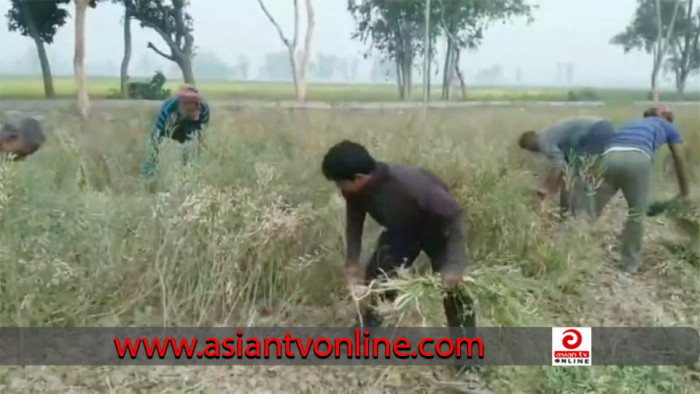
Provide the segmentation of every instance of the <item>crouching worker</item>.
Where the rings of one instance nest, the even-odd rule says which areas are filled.
[[[615,131],[614,126],[611,121],[595,117],[582,117],[564,120],[539,132],[527,131],[520,136],[519,143],[520,148],[533,152],[544,154],[551,163],[551,168],[542,185],[538,187],[537,192],[538,198],[543,199],[559,190],[560,194],[560,207],[562,214],[569,212],[574,215],[586,214],[590,218],[595,217],[591,186],[584,171],[588,165],[587,161],[594,161],[603,151]],[[567,165],[570,173],[569,183],[565,182],[563,175],[564,169]]]
[[[150,177],[155,173],[159,150],[159,146],[163,138],[168,138],[183,144],[187,142],[197,142],[197,151],[201,142],[202,134],[209,122],[210,114],[209,106],[196,89],[189,85],[185,85],[175,96],[166,100],[162,105],[154,129],[149,136],[147,142],[147,158],[142,170],[143,176]],[[183,163],[191,161],[190,152],[183,150]]]
[[[444,305],[449,327],[476,327],[472,300],[457,291],[463,276],[465,258],[465,232],[462,222],[461,208],[449,192],[447,186],[434,175],[420,168],[398,164],[376,161],[362,145],[345,140],[332,147],[326,154],[322,163],[322,171],[326,179],[336,183],[346,202],[346,274],[351,285],[367,283],[383,274],[391,276],[403,265],[409,268],[421,252],[425,252],[431,260],[433,271],[441,272],[448,291],[444,299]],[[359,262],[364,222],[367,213],[385,229],[380,236],[375,251],[366,265]],[[362,326],[375,327],[381,325],[381,319],[375,309],[376,303],[362,311]],[[388,300],[393,301],[397,293],[383,294]]]
[[[0,152],[4,158],[13,158],[17,160],[22,160],[38,151],[45,141],[45,136],[38,121],[32,117],[23,119],[18,125],[8,123],[4,123],[0,132]]]
[[[682,149],[682,136],[677,127],[673,125],[673,114],[666,106],[656,106],[645,111],[642,118],[628,122],[617,131],[604,152],[601,163],[604,170],[604,181],[596,195],[596,205],[597,215],[601,214],[604,207],[621,188],[628,207],[628,214],[622,235],[621,256],[624,271],[629,274],[636,273],[641,263],[641,245],[643,238],[643,216],[647,213],[653,214],[658,212],[648,212],[653,172],[653,159],[657,150],[667,143],[675,164],[680,194],[675,198],[678,202],[686,200],[689,194],[689,188],[685,165],[681,155]]]

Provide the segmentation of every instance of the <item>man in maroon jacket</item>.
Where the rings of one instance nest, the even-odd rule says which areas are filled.
[[[327,180],[334,181],[341,191],[346,201],[346,236],[347,240],[346,273],[351,285],[369,281],[384,273],[390,277],[401,265],[410,266],[423,250],[430,258],[433,270],[442,274],[448,293],[443,300],[449,327],[476,327],[472,300],[457,290],[463,275],[466,257],[465,244],[465,232],[461,210],[445,184],[433,174],[421,168],[398,164],[376,161],[362,145],[348,141],[342,141],[331,148],[323,158],[322,171]],[[364,222],[367,213],[385,229],[379,238],[377,248],[366,265],[359,262]],[[378,326],[382,323],[373,306],[363,311],[362,326]],[[391,301],[397,294],[385,294]]]

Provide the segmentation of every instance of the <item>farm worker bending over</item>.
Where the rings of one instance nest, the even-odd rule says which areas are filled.
[[[0,152],[4,158],[12,154],[16,159],[21,160],[38,151],[45,141],[45,136],[38,121],[33,118],[29,117],[23,119],[18,125],[10,123],[4,123],[0,132]]]
[[[684,200],[689,194],[688,182],[684,164],[681,155],[682,136],[677,127],[673,125],[673,115],[667,107],[657,106],[644,112],[643,118],[626,123],[614,134],[602,157],[604,180],[596,195],[596,207],[597,215],[601,214],[603,208],[617,192],[621,188],[628,207],[628,215],[622,235],[621,256],[624,270],[630,274],[636,273],[641,262],[640,252],[643,233],[642,219],[648,208],[652,176],[653,158],[656,152],[662,145],[667,144],[674,160],[680,191],[679,200]]]
[[[456,290],[461,282],[466,258],[465,243],[465,233],[460,206],[450,194],[447,186],[432,173],[417,167],[376,161],[362,145],[348,141],[343,141],[330,148],[322,161],[322,172],[327,180],[335,182],[346,202],[346,275],[352,285],[368,282],[384,272],[389,277],[403,264],[409,267],[423,250],[431,260],[433,271],[440,271],[449,292],[443,300],[449,327],[475,327],[475,317],[471,300]],[[374,253],[366,264],[359,263],[364,222],[367,213],[385,229],[380,236]],[[381,325],[381,318],[375,313],[374,303],[371,308],[362,308],[362,325],[372,327]],[[386,297],[392,301],[397,295],[391,291]]]
[[[162,104],[155,128],[149,136],[147,142],[147,159],[142,170],[143,175],[150,177],[155,172],[159,150],[159,145],[164,137],[183,143],[195,140],[201,143],[202,132],[209,122],[210,116],[210,111],[207,103],[193,86],[185,85],[180,90],[175,97],[169,98]],[[183,161],[189,161],[187,153],[183,151]]]
[[[589,182],[586,181],[583,173],[587,158],[591,158],[601,154],[615,130],[614,126],[611,121],[596,117],[578,117],[564,120],[544,129],[538,133],[534,131],[526,131],[520,136],[519,145],[522,149],[543,154],[551,161],[551,170],[543,183],[536,191],[541,200],[560,189],[560,208],[563,213],[568,211],[576,215],[583,213],[594,217],[594,203],[588,196]],[[563,170],[568,165],[571,172],[571,181],[568,186],[564,181]]]

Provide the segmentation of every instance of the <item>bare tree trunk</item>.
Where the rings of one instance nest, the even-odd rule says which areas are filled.
[[[452,42],[448,37],[447,48],[444,64],[443,71],[442,96],[441,94],[441,99],[448,101],[450,100],[451,84],[453,77],[453,69],[454,71],[453,60],[454,55],[453,52],[453,46]]]
[[[459,74],[459,41],[454,34],[455,26],[453,20],[449,25],[446,21],[445,16],[445,6],[442,0],[439,0],[441,12],[440,15],[440,23],[446,36],[448,46],[444,64],[443,79],[442,98],[447,101],[449,101],[451,97],[452,82],[454,78],[454,72],[457,72],[462,83],[463,96],[465,92],[464,85],[460,72]]]
[[[460,48],[455,48],[455,58],[454,63],[455,71],[458,77],[460,84],[462,96],[462,99],[465,100],[467,99],[467,92],[466,85],[464,80],[463,75],[460,69],[460,64],[461,52]]]
[[[673,31],[676,18],[681,3],[680,1],[676,1],[671,20],[665,37],[663,35],[663,29],[661,11],[661,0],[656,0],[657,33],[656,46],[654,56],[654,62],[652,72],[652,79],[651,84],[654,103],[659,101],[659,96],[657,86],[657,80],[659,71],[666,52],[667,46]]]
[[[74,67],[75,77],[77,82],[78,92],[78,110],[83,118],[87,118],[89,109],[89,100],[86,83],[84,65],[85,43],[85,23],[88,0],[75,0],[76,12],[75,46]]]
[[[657,103],[659,102],[659,97],[657,85],[658,75],[660,68],[661,63],[659,54],[657,54],[661,52],[656,51],[654,55],[654,62],[652,70],[651,79],[651,89],[653,101]]]
[[[128,93],[127,88],[128,74],[128,70],[132,51],[131,32],[130,25],[131,27],[131,17],[129,7],[125,7],[124,24],[124,53],[123,58],[121,63],[120,76],[120,84],[122,96],[127,99]]]
[[[298,7],[298,0],[293,0],[294,12],[294,32],[292,40],[287,39],[282,31],[280,26],[267,9],[262,0],[258,0],[258,3],[261,9],[277,31],[280,39],[288,49],[289,55],[289,59],[295,91],[295,97],[299,97],[300,91],[296,57],[295,53],[297,45],[299,24]],[[308,36],[308,29],[307,31],[307,37],[310,41],[310,36]]]
[[[676,79],[676,86],[677,92],[679,95],[681,99],[685,98],[685,90],[688,73],[683,70],[677,74]]]
[[[685,98],[685,88],[687,79],[690,73],[690,59],[696,50],[699,37],[700,37],[700,28],[694,35],[686,33],[683,41],[683,45],[678,44],[676,49],[679,53],[679,63],[676,68],[676,89],[681,99]],[[696,12],[693,8],[693,0],[688,0],[686,17],[688,21],[693,20],[693,12]]]
[[[402,93],[401,99],[406,100],[410,98],[410,74],[411,70],[407,69],[406,64],[407,62],[405,54],[402,56],[401,67]]]
[[[450,100],[450,89],[448,83],[446,82],[450,80],[450,74],[448,70],[450,69],[450,56],[452,56],[452,46],[449,39],[447,39],[447,49],[445,52],[445,60],[442,66],[442,91],[440,94],[440,98],[444,100]]]
[[[651,78],[651,87],[652,99],[656,104],[659,100],[658,93],[656,83],[657,85],[657,81],[658,71],[660,63],[660,59],[662,56],[662,39],[663,31],[661,11],[661,5],[660,0],[656,0],[657,33],[657,36],[654,50],[653,51],[653,64]]]
[[[41,39],[35,22],[31,16],[31,13],[28,8],[27,2],[23,2],[22,4],[24,8],[25,24],[26,24],[30,34],[35,43],[42,71],[43,81],[46,98],[55,98],[55,93],[49,60],[45,48],[44,43]]]
[[[195,85],[195,80],[192,63],[192,56],[188,54],[184,54],[183,56],[177,59],[177,63],[181,70],[183,78],[185,84]]]
[[[404,98],[403,78],[402,71],[402,65],[401,67],[402,62],[400,60],[396,60],[395,62],[396,74],[396,80],[399,91],[399,97],[402,101]]]
[[[430,99],[431,85],[431,79],[432,59],[433,61],[430,51],[430,45],[429,48],[427,55],[429,57],[428,64],[426,72],[427,72],[426,79],[426,83],[427,95],[429,101]]]
[[[298,81],[299,86],[296,93],[296,97],[298,101],[306,101],[306,96],[307,79],[308,69],[311,61],[312,53],[312,47],[313,33],[315,26],[315,18],[313,6],[311,0],[306,0],[305,2],[307,17],[307,28],[305,38],[304,49]]]
[[[405,54],[404,61],[404,81],[405,99],[410,99],[412,92],[413,82],[412,78],[413,74],[413,59],[410,53]]]
[[[45,48],[44,43],[38,38],[34,38],[35,44],[37,48],[38,55],[40,62],[42,72],[45,95],[46,98],[55,98],[55,93],[50,65]]]
[[[295,56],[294,47],[288,45],[288,50],[291,73],[293,84],[295,92],[295,97],[299,98],[299,90],[300,90],[298,78],[297,64]]]

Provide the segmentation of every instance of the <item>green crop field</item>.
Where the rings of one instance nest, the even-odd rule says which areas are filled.
[[[365,144],[377,158],[425,166],[447,181],[469,219],[467,289],[477,299],[479,326],[700,326],[700,264],[686,246],[696,243],[664,217],[646,221],[642,272],[626,280],[618,275],[617,241],[627,210],[619,194],[596,224],[561,223],[553,214],[555,202],[539,208],[531,192],[545,167],[541,161],[516,148],[517,133],[575,114],[603,114],[618,123],[641,114],[641,106],[617,105],[596,108],[535,106],[430,110],[424,125],[421,111],[288,110],[244,108],[221,110],[215,100],[202,154],[193,167],[181,168],[176,144],[166,142],[161,155],[161,171],[155,190],[147,189],[139,175],[146,139],[157,108],[101,103],[84,123],[62,107],[31,108],[42,115],[49,142],[26,161],[1,163],[0,174],[0,319],[3,326],[349,326],[355,323],[355,307],[344,280],[344,209],[337,191],[321,176],[320,163],[325,150],[345,137]],[[457,392],[465,385],[443,367],[0,367],[0,392],[319,392]],[[491,393],[700,393],[700,363],[687,367],[486,367],[483,381]],[[416,297],[405,307],[387,305],[388,323],[404,325],[445,325],[438,289],[426,282],[395,281],[399,289]],[[688,146],[689,164],[697,175],[700,164],[700,124],[696,107],[681,106],[673,109]],[[677,191],[673,175],[664,168],[666,147],[658,154],[654,198],[670,197]],[[2,96],[41,96],[40,83],[2,80]],[[242,97],[251,84],[201,84],[205,94],[218,97]],[[363,250],[370,252],[379,228],[368,218]],[[107,95],[115,81],[91,81],[92,93]],[[314,98],[359,95],[313,87]],[[73,85],[57,78],[60,95],[71,95]],[[423,256],[413,273],[429,272]],[[259,85],[279,94],[284,85]],[[12,101],[6,101],[3,111],[13,110]]]
[[[550,101],[595,100],[620,103],[649,100],[648,93],[643,90],[617,89],[561,88],[528,88],[476,87],[468,86],[468,100],[479,101]],[[221,100],[239,99],[252,100],[290,100],[294,98],[293,84],[280,82],[270,83],[262,82],[200,81],[197,85],[207,98]],[[397,87],[393,84],[373,85],[351,84],[317,84],[311,83],[308,90],[308,100],[328,102],[357,101],[398,101]],[[40,77],[0,76],[0,99],[36,99],[44,97],[43,83]],[[88,83],[90,95],[94,98],[107,98],[119,95],[119,78],[91,78]],[[54,84],[57,97],[75,97],[77,91],[74,79],[70,77],[54,77]],[[678,95],[673,91],[661,93],[661,99],[667,101],[678,101]],[[422,100],[423,95],[421,86],[416,86],[411,99]],[[692,91],[686,94],[685,100],[700,100],[700,92]],[[432,87],[431,100],[437,100],[440,96],[440,86]],[[166,87],[174,92],[181,82],[167,82]],[[453,94],[454,99],[460,99],[461,95],[459,89],[455,88]]]

